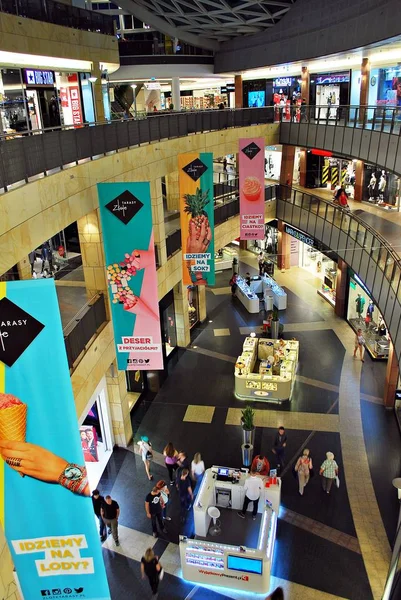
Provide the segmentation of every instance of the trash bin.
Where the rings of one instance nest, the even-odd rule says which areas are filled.
[[[274,310],[273,309],[273,297],[269,295],[265,294],[264,298],[264,302],[265,310],[266,312]]]
[[[249,444],[243,444],[241,445],[242,455],[242,460],[243,466],[247,467],[251,465],[252,461],[253,449],[253,445]]]

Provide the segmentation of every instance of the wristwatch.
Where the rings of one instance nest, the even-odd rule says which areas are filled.
[[[83,494],[85,489],[88,484],[86,467],[83,467],[74,463],[68,463],[60,475],[58,479],[58,483],[68,489],[74,493],[79,494]]]

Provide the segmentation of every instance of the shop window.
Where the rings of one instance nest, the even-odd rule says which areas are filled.
[[[167,358],[177,345],[177,338],[176,329],[175,314],[174,303],[172,303],[164,310],[162,314],[163,324],[163,330],[164,344]]]
[[[387,262],[385,273],[387,280],[391,282],[392,278],[392,274],[395,266],[393,261],[391,257],[389,255]]]
[[[187,290],[188,296],[188,305],[189,323],[190,329],[198,323],[199,319],[199,310],[198,289],[196,286],[188,286]]]
[[[391,286],[392,286],[394,292],[397,293],[399,283],[400,279],[400,270],[398,266],[399,265],[396,265],[394,271],[391,282]]]

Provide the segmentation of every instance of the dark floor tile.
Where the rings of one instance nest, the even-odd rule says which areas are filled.
[[[401,440],[399,430],[394,412],[386,410],[383,406],[361,400],[361,411],[365,445],[374,489],[382,518],[390,544],[393,544],[396,530],[399,511],[399,504],[396,490],[392,485],[392,479],[401,476]]]
[[[381,361],[373,360],[365,350],[364,360],[366,361],[362,365],[360,388],[361,394],[367,394],[379,397],[383,397],[383,392],[387,365],[386,361]]]
[[[153,550],[156,556],[157,556],[161,559],[162,556],[167,547],[169,542],[160,538],[159,537],[153,547]],[[168,522],[165,523],[168,525]]]

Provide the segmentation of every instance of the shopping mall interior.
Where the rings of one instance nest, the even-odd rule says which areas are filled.
[[[352,4],[305,0],[121,0],[121,6],[110,0],[0,0],[0,597],[5,600],[50,598],[196,600],[401,600],[401,44],[399,0],[358,0]],[[101,495],[98,505],[89,498],[96,489]]]

